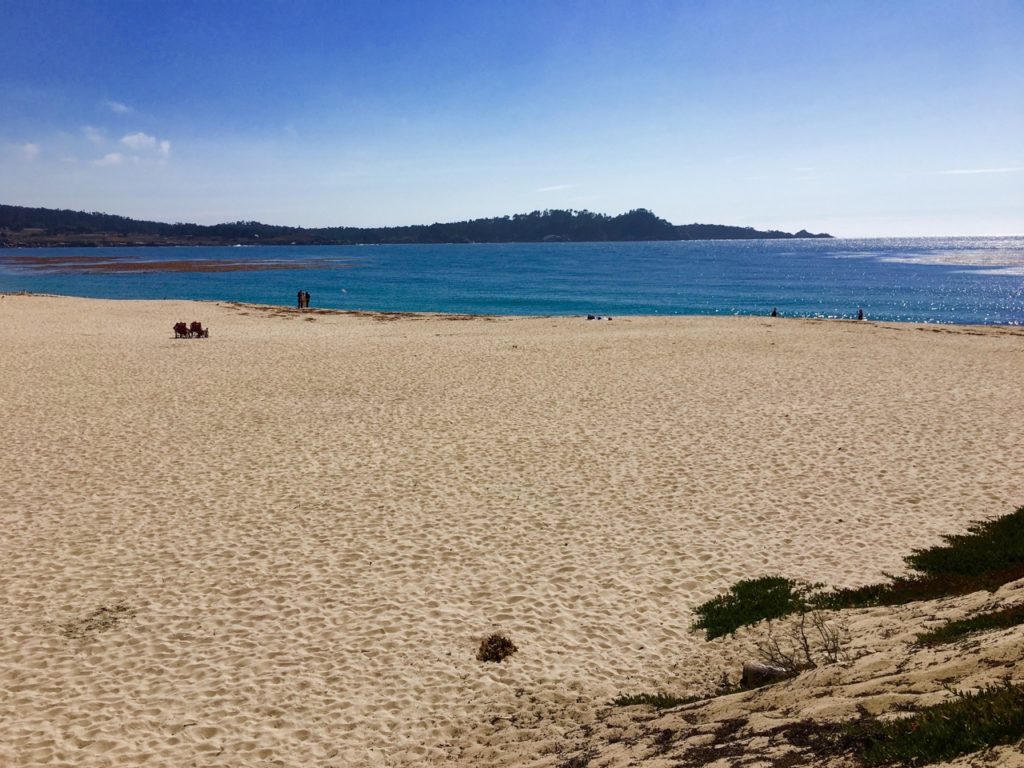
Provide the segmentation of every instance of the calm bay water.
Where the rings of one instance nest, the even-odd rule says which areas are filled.
[[[997,238],[651,242],[637,243],[471,244],[464,245],[26,249],[0,251],[0,292],[28,291],[104,298],[193,299],[293,305],[299,288],[311,292],[313,308],[527,315],[768,314],[775,306],[783,316],[853,317],[861,306],[871,320],[1024,325],[1024,237]],[[228,267],[234,271],[173,271]],[[274,267],[251,270],[237,267]]]

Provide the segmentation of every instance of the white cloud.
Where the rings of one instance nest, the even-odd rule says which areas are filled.
[[[101,144],[105,141],[105,137],[102,131],[92,126],[87,125],[82,127],[82,132],[88,141],[97,146]]]
[[[39,156],[41,148],[39,144],[35,143],[25,143],[19,147],[22,158],[27,161],[33,161]]]
[[[112,152],[93,162],[100,166],[113,166],[122,164],[126,158],[120,152]]]
[[[135,111],[131,107],[121,102],[114,100],[105,100],[104,105],[116,114],[129,114]]]
[[[158,142],[155,137],[142,132],[126,135],[121,139],[121,143],[133,149],[138,150],[155,147]]]
[[[1024,167],[1005,167],[1001,168],[962,169],[941,171],[940,173],[944,175],[959,175],[982,174],[1008,173],[1024,171]]]
[[[160,140],[156,137],[142,132],[125,135],[120,141],[120,143],[136,152],[145,152],[151,150],[156,150],[162,160],[168,158],[171,152],[171,142],[168,140]],[[133,159],[139,159],[136,155]]]
[[[560,184],[550,186],[542,187],[535,190],[536,193],[545,193],[563,190],[571,188],[576,185],[572,184]]]

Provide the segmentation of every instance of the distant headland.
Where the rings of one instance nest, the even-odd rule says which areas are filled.
[[[452,243],[593,242],[751,239],[831,238],[831,234],[813,234],[805,230],[794,233],[715,224],[675,225],[643,208],[614,216],[582,210],[547,210],[507,216],[448,223],[374,228],[345,227],[307,228],[270,225],[252,221],[207,225],[143,221],[110,214],[5,205],[0,205],[0,247],[88,247],[257,244],[265,245],[432,244]]]

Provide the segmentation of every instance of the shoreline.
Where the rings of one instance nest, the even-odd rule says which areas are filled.
[[[17,291],[0,291],[0,297],[11,296],[60,298],[102,302],[155,302],[207,304],[217,306],[233,306],[271,311],[289,310],[297,314],[301,313],[346,316],[380,316],[398,318],[414,318],[420,316],[433,318],[510,320],[519,319],[588,319],[586,314],[550,314],[534,315],[480,314],[438,311],[434,312],[419,311],[359,309],[344,309],[324,307],[311,307],[300,309],[290,304],[266,304],[219,299],[192,299],[170,298],[155,299],[135,298],[106,298],[67,294],[58,294],[21,290]],[[928,322],[924,321],[876,320],[866,316],[864,320],[858,320],[854,317],[830,316],[781,315],[773,318],[767,314],[619,314],[613,316],[603,315],[599,316],[602,321],[621,319],[638,319],[661,320],[705,318],[723,320],[733,318],[760,319],[771,321],[800,321],[849,323],[881,327],[892,326],[898,327],[919,326],[924,329],[932,328],[1021,329],[1024,334],[1024,323],[1013,322],[997,323]]]

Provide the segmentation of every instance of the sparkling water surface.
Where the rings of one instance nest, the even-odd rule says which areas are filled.
[[[311,292],[313,308],[518,315],[767,315],[774,306],[783,316],[854,317],[861,306],[870,320],[1024,325],[1024,237],[936,238],[515,244],[11,249],[0,251],[0,292],[24,291],[119,299],[195,299],[294,306],[297,289]],[[275,268],[233,271],[119,271],[119,264],[145,262],[160,265],[186,261],[191,264],[234,262]],[[103,271],[75,269],[79,258],[109,261]]]

